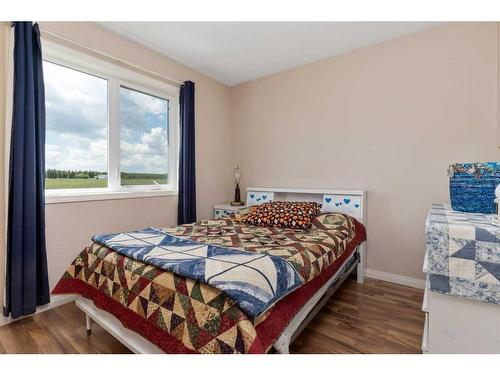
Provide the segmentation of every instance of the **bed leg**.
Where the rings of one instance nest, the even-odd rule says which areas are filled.
[[[85,316],[86,320],[86,326],[87,336],[90,336],[91,334],[91,322],[92,324],[90,316],[86,314]]]
[[[364,282],[365,272],[365,243],[364,243],[360,245],[359,244],[358,250],[359,262],[357,266],[357,281],[358,283],[362,283]]]

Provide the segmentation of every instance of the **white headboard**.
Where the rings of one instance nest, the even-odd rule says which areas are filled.
[[[366,226],[366,192],[359,190],[342,190],[320,189],[304,189],[280,188],[247,187],[247,194],[246,205],[249,206],[272,201],[305,201],[321,203],[323,212],[339,212],[347,214],[355,218]]]

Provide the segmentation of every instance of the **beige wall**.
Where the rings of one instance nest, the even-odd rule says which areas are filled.
[[[496,113],[497,119],[497,160],[500,160],[500,23],[498,22],[496,23],[497,29],[497,109]]]
[[[446,25],[280,73],[231,88],[231,114],[235,159],[241,166],[244,186],[261,186],[365,189],[368,193],[368,268],[420,279],[425,246],[424,235],[424,221],[431,202],[448,202],[447,166],[452,162],[495,160],[497,145],[497,27],[495,23],[462,23]]]
[[[187,67],[173,61],[92,23],[66,22],[42,22],[41,27],[65,36],[99,50],[180,81],[193,80],[196,85],[196,139],[197,195],[198,218],[206,218],[212,215],[213,204],[228,201],[231,197],[233,160],[231,154],[231,134],[229,118],[229,88]],[[89,242],[91,235],[102,232],[136,229],[148,226],[166,226],[175,225],[177,220],[177,197],[163,197],[161,198],[149,198],[63,204],[49,204],[46,208],[47,232],[47,248],[49,264],[50,284],[52,288],[70,262]]]

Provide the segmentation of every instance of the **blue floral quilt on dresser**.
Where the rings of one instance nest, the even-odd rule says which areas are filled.
[[[294,267],[285,259],[265,253],[256,253],[208,244],[199,243],[186,239],[178,238],[154,228],[148,228],[143,230],[130,232],[97,235],[93,237],[93,241],[109,248],[120,254],[160,268],[210,285],[225,292],[250,317],[254,319],[264,313],[278,301],[303,283]]]
[[[444,204],[434,204],[429,212],[426,223],[426,238],[427,242],[426,259],[424,270],[428,275],[428,289],[433,291],[491,303],[500,304],[500,226],[495,220],[495,215],[476,214],[453,211],[450,205]]]

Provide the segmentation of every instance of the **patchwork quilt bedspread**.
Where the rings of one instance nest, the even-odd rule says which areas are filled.
[[[74,260],[56,287],[53,293],[79,293],[95,302],[97,306],[120,315],[120,320],[128,327],[142,333],[160,329],[175,340],[155,339],[154,335],[146,336],[166,352],[237,353],[265,352],[269,349],[260,344],[255,327],[264,320],[269,312],[268,308],[281,297],[276,297],[276,291],[285,291],[284,295],[300,285],[313,279],[343,254],[347,245],[355,236],[355,222],[351,217],[341,214],[324,214],[315,219],[311,230],[292,230],[249,226],[242,223],[236,215],[229,219],[204,221],[178,227],[100,236]],[[239,291],[244,290],[245,294],[257,285],[257,297],[275,295],[268,306],[254,316],[246,304],[250,299],[238,299]],[[232,268],[241,270],[254,259],[258,261],[247,279],[230,272],[223,277],[210,279],[213,275],[225,275],[222,271]],[[198,254],[195,258],[184,261],[187,252]],[[206,267],[213,257],[217,260],[217,267]],[[259,275],[259,279],[252,279],[255,272]],[[279,280],[280,270],[285,277]],[[144,240],[151,241],[146,246]]]
[[[256,319],[270,308],[273,304],[303,283],[295,269],[291,264],[281,257],[264,253],[257,253],[231,248],[196,242],[188,239],[179,238],[155,228],[146,228],[145,230],[94,236],[93,241],[109,248],[120,254],[139,261],[212,286],[223,291],[252,319]]]
[[[294,268],[302,281],[306,282],[315,278],[343,252],[347,243],[355,237],[355,222],[353,218],[347,215],[338,213],[324,213],[313,219],[310,230],[301,230],[271,227],[263,227],[248,225],[241,222],[248,210],[241,210],[228,219],[212,220],[207,220],[196,223],[163,229],[163,231],[176,237],[189,239],[195,242],[220,246],[228,248],[238,248],[252,253],[265,254],[280,257],[290,263]]]

